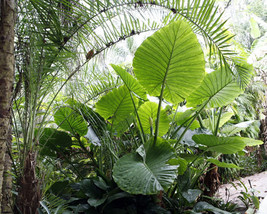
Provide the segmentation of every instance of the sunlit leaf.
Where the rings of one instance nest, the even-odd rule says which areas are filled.
[[[202,50],[196,36],[191,29],[191,28],[185,21],[180,20],[170,24],[167,26],[161,29],[145,40],[136,52],[133,62],[134,73],[141,84],[152,96],[160,96],[162,86],[164,89],[163,98],[168,101],[176,104],[184,100],[184,98],[188,97],[191,92],[198,87],[203,78],[205,64]]]
[[[235,153],[244,149],[246,145],[243,141],[237,138],[233,137],[218,137],[211,135],[199,134],[201,135],[195,135],[193,136],[193,140],[198,144],[204,145],[206,147],[202,148],[207,151],[212,151],[224,154],[231,154]]]
[[[242,91],[238,85],[233,79],[232,75],[227,71],[224,69],[219,69],[215,71],[206,75],[204,79],[199,88],[198,88],[188,97],[187,102],[187,106],[196,106],[205,102],[209,100],[207,106],[211,108],[220,107],[224,106],[232,102]]]
[[[151,132],[151,124],[154,131],[155,129],[155,125],[157,117],[158,104],[157,104],[153,102],[146,102],[138,108],[138,112],[143,129],[146,134],[150,134]],[[169,120],[167,115],[165,111],[161,110],[161,112],[159,122],[159,136],[165,135],[169,128]]]

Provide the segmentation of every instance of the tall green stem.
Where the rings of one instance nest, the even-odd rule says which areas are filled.
[[[164,86],[162,86],[161,95],[160,93],[159,102],[157,114],[157,117],[155,122],[155,126],[154,139],[154,145],[156,144],[158,135],[159,125],[160,115],[162,100],[163,96]]]
[[[177,141],[174,147],[175,149],[179,146],[178,145],[185,134],[189,128],[196,118],[206,106],[210,100],[212,98],[209,98],[203,105],[199,110],[200,111],[197,111],[195,115],[185,129]]]
[[[171,138],[173,138],[184,125],[194,117],[195,116],[192,116],[190,117],[179,126],[174,132],[173,134],[172,132]]]
[[[177,104],[177,107],[174,115],[172,121],[171,126],[169,130],[167,135],[167,139],[171,138],[170,137],[171,132],[173,129],[174,125],[173,121],[174,122],[177,112],[178,112],[179,104]]]
[[[214,136],[217,136],[220,122],[222,111],[223,108],[221,107],[219,112],[219,116],[218,117],[217,122],[214,133]]]
[[[129,91],[131,98],[135,111],[139,125],[140,125],[141,133],[141,137],[143,145],[144,144],[146,140],[146,137],[143,129],[139,115],[137,111],[137,109],[134,101],[133,98],[131,91]]]

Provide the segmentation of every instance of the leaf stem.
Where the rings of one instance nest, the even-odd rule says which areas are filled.
[[[131,92],[129,89],[129,91],[131,98],[135,111],[139,125],[140,125],[141,133],[141,137],[143,145],[146,141],[146,137],[144,132],[143,127],[141,123],[141,121],[138,113],[137,110],[135,103],[133,99],[133,97]]]
[[[162,101],[164,88],[164,83],[162,86],[161,93],[159,99],[159,103],[158,107],[157,116],[155,123],[155,126],[154,139],[153,145],[155,146],[157,141],[159,126],[160,114]],[[165,79],[164,82],[165,84]]]
[[[178,102],[177,107],[175,113],[173,116],[170,129],[168,131],[167,135],[167,139],[171,138],[170,137],[171,131],[172,131],[174,127],[174,123],[176,115],[178,111],[179,105],[179,104]]]
[[[185,129],[177,141],[174,147],[175,149],[179,146],[178,145],[185,134],[186,132],[189,128],[193,122],[196,118],[206,106],[210,100],[212,98],[209,98],[203,105],[199,110],[200,111],[197,111],[195,115]]]
[[[216,128],[215,126],[214,136],[217,136],[220,122],[221,117],[222,113],[222,108],[223,110],[222,106],[219,111],[219,115],[217,121]]]

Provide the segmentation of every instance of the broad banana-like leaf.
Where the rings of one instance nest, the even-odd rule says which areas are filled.
[[[232,163],[230,163],[222,162],[218,160],[213,158],[209,158],[208,160],[207,158],[207,161],[216,165],[219,167],[226,168],[231,168],[242,169],[242,167],[240,167]]]
[[[140,84],[132,75],[125,71],[125,69],[124,69],[119,66],[111,64],[111,65],[114,70],[120,77],[128,89],[136,94],[141,98],[146,100],[147,98],[145,89],[140,85]]]
[[[196,36],[193,32],[189,24],[182,20],[180,20],[172,23],[167,26],[162,28],[144,41],[136,52],[133,62],[134,73],[142,86],[148,91],[151,96],[160,96],[162,88],[164,89],[163,98],[172,103],[176,104],[182,101],[199,86],[204,76],[204,70],[205,64],[203,52]]]
[[[117,124],[121,121],[125,120],[134,110],[134,106],[129,92],[126,86],[121,86],[121,87],[113,89],[112,91],[102,97],[96,104],[96,112],[100,114],[104,119],[108,120],[113,124]],[[135,102],[135,100],[137,98],[133,98]]]
[[[204,126],[204,127],[208,128],[208,129],[213,131],[215,128],[217,121],[218,117],[216,115],[215,119],[216,117],[216,122],[213,121],[215,120],[210,120],[209,118],[205,119],[202,121]],[[219,128],[220,128],[235,114],[231,112],[226,112],[222,114],[220,120],[219,124]]]
[[[192,107],[194,107],[205,102],[209,100],[207,107],[211,108],[220,107],[224,106],[234,101],[234,100],[242,91],[238,85],[236,81],[233,80],[232,76],[229,72],[224,69],[219,69],[217,70],[212,72],[206,75],[203,81],[199,87],[188,97],[187,102],[187,106]]]
[[[155,130],[155,126],[157,117],[158,104],[148,101],[150,102],[146,102],[142,105],[140,107],[138,110],[138,114],[144,131],[144,133],[148,134],[151,133],[151,125],[153,124],[152,128]],[[169,128],[169,120],[167,115],[165,111],[161,110],[161,112],[159,122],[159,136],[165,135]]]
[[[88,129],[88,125],[81,114],[69,107],[65,106],[58,109],[54,115],[54,119],[56,124],[61,128],[72,133],[74,135],[78,134],[81,136],[83,136],[87,134]]]
[[[224,154],[231,154],[235,153],[244,149],[246,145],[243,141],[237,138],[233,137],[218,137],[211,135],[199,134],[201,135],[195,135],[191,138],[198,144],[200,144],[205,146],[203,149],[207,151],[213,151]]]
[[[138,149],[138,152],[131,153],[124,156],[118,160],[114,166],[113,171],[113,177],[115,181],[121,189],[129,193],[134,194],[142,194],[144,195],[155,194],[162,190],[166,190],[173,182],[176,177],[176,172],[177,166],[170,165],[165,163],[173,156],[173,151],[168,143],[158,138],[156,145],[153,145],[153,141],[148,141],[145,145],[145,149]]]

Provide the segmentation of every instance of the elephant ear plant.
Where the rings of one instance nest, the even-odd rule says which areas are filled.
[[[223,65],[210,74],[205,74],[205,63],[203,51],[197,37],[188,24],[184,20],[173,21],[173,22],[156,32],[145,40],[137,50],[133,62],[133,69],[134,75],[129,74],[126,70],[116,65],[111,65],[122,81],[123,85],[114,89],[99,100],[96,104],[96,110],[111,126],[111,132],[118,135],[119,125],[126,121],[136,124],[140,132],[138,136],[133,136],[137,145],[136,150],[117,159],[113,168],[113,178],[119,188],[131,194],[154,195],[166,190],[170,196],[184,197],[189,190],[179,188],[178,181],[182,175],[192,167],[195,162],[201,155],[213,153],[220,154],[231,154],[242,150],[248,144],[241,138],[223,138],[217,136],[220,117],[218,118],[213,135],[195,135],[191,139],[195,141],[196,149],[201,150],[200,155],[190,160],[183,159],[177,150],[184,135],[204,108],[220,108],[232,102],[242,91],[238,85],[238,81],[233,76],[229,67]],[[177,135],[170,132],[170,120],[166,110],[162,109],[162,101],[167,102],[174,106],[186,100],[188,107],[192,107],[192,115],[180,127],[187,125],[177,139],[170,139]],[[206,165],[213,164],[222,167],[238,168],[238,166],[221,162],[212,156],[205,159]],[[146,93],[158,99],[158,104],[147,100]],[[181,194],[173,194],[177,191],[181,191]]]
[[[203,52],[196,36],[189,25],[185,21],[179,20],[172,23],[156,32],[142,43],[136,52],[133,62],[133,69],[135,76],[132,76],[120,67],[113,65],[114,69],[121,78],[124,84],[117,89],[113,90],[101,98],[96,105],[96,111],[113,125],[128,118],[130,114],[135,116],[141,135],[142,143],[137,150],[118,159],[113,168],[113,177],[115,181],[121,189],[132,194],[156,194],[169,188],[175,179],[178,165],[168,165],[167,163],[174,155],[174,148],[170,145],[169,140],[164,140],[161,138],[168,130],[169,122],[166,111],[162,110],[162,104],[163,100],[176,105],[188,98],[195,89],[200,86],[205,74],[205,62]],[[159,103],[157,104],[146,100],[144,94],[146,90],[150,96],[158,97]],[[143,99],[143,104],[138,104],[137,99]]]
[[[82,200],[76,200],[77,205],[87,199],[84,209],[88,211],[92,209],[99,213],[111,213],[111,207],[126,210],[125,202],[129,207],[136,206],[136,211],[140,208],[137,202],[141,198],[148,200],[145,207],[149,208],[150,203],[158,209],[160,214],[164,208],[167,214],[171,210],[181,214],[187,207],[192,207],[203,191],[196,189],[197,178],[210,166],[216,165],[219,167],[240,168],[234,164],[221,162],[218,158],[220,154],[231,154],[243,150],[246,145],[257,145],[262,142],[239,137],[221,137],[218,133],[218,128],[225,118],[220,114],[214,124],[213,135],[203,134],[203,130],[198,129],[191,138],[194,143],[189,149],[181,149],[185,134],[193,126],[200,125],[196,120],[204,108],[216,108],[220,109],[232,102],[242,91],[229,68],[223,65],[216,70],[209,74],[205,73],[205,63],[203,51],[197,37],[188,23],[182,20],[177,20],[162,28],[146,39],[137,50],[133,62],[133,74],[128,73],[125,69],[117,65],[110,65],[121,79],[118,86],[100,98],[92,111],[101,117],[101,123],[106,121],[105,128],[98,135],[100,143],[86,148],[80,139],[87,134],[88,128],[85,119],[86,115],[67,106],[59,108],[54,115],[55,123],[61,128],[70,133],[72,137],[79,141],[80,146],[92,161],[92,165],[102,185],[91,177],[96,175],[90,171],[86,174],[90,177],[86,182],[90,184],[85,188],[81,184],[77,194],[79,199],[82,190]],[[199,212],[209,210],[217,211],[219,209],[200,201],[193,210]],[[174,112],[169,107],[164,109],[162,103],[167,103],[175,109],[185,101],[190,109],[185,112]],[[52,145],[58,136],[62,135],[61,131],[52,136],[52,142],[45,142],[48,146]],[[108,153],[104,153],[96,154],[98,149],[102,149],[106,145]],[[149,100],[147,94],[158,99],[158,104]],[[132,144],[124,150],[119,148],[121,144]],[[198,164],[199,159],[204,163],[201,169]],[[162,201],[166,202],[166,207],[160,207]],[[64,148],[59,146],[53,150],[59,151]],[[112,141],[112,147],[108,144],[108,140]],[[159,204],[155,205],[155,200],[160,200]],[[50,133],[50,129],[46,129],[47,133]],[[178,126],[172,127],[175,122]],[[111,156],[107,161],[106,156]],[[198,155],[192,153],[198,151]]]

